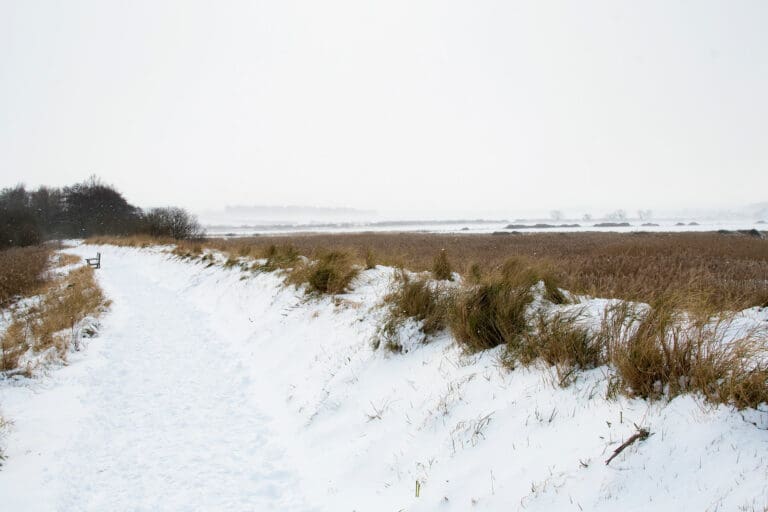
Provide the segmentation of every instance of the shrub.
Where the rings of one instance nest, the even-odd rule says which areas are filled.
[[[37,219],[31,211],[16,209],[10,209],[0,206],[0,249],[11,247],[24,247],[39,244],[43,238]]]
[[[154,208],[147,211],[143,214],[143,231],[154,237],[166,237],[178,240],[199,239],[205,234],[196,217],[185,210],[177,207],[166,207],[164,208]]]
[[[294,268],[289,276],[288,281],[294,284],[300,284],[307,283],[309,291],[324,294],[336,294],[346,292],[351,282],[359,272],[359,268],[353,266],[353,260],[349,253],[340,251],[330,251],[319,254],[316,260],[306,262]]]
[[[438,280],[453,280],[452,269],[447,257],[446,251],[443,248],[434,259],[432,267],[432,273],[434,278]]]

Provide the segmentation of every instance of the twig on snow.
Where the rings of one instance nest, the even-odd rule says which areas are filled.
[[[607,465],[617,456],[625,449],[631,445],[638,440],[642,441],[648,438],[650,434],[649,430],[645,428],[637,428],[637,432],[631,436],[622,444],[617,448],[615,450],[611,456],[606,460],[605,464]]]

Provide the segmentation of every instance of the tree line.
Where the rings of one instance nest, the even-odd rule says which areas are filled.
[[[201,237],[204,233],[196,217],[181,208],[173,207],[143,209],[130,204],[114,187],[103,183],[95,176],[86,181],[62,188],[42,187],[35,190],[27,190],[24,185],[18,185],[0,190],[0,250],[8,247],[34,245],[47,240],[67,238],[84,238],[100,235],[124,235],[146,234],[157,237],[168,237],[176,239],[188,239]]]

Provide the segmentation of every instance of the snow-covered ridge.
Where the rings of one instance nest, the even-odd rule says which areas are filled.
[[[114,308],[104,319],[101,338],[94,342],[83,360],[61,370],[35,394],[19,388],[0,388],[0,403],[17,422],[10,435],[7,467],[0,474],[0,498],[25,510],[124,510],[359,510],[738,510],[761,510],[768,502],[768,412],[738,412],[683,396],[666,403],[623,398],[607,401],[605,368],[583,373],[570,388],[557,388],[553,371],[542,368],[507,370],[498,365],[498,349],[467,357],[446,333],[401,355],[373,349],[371,342],[384,312],[380,305],[394,270],[382,267],[360,273],[352,293],[332,298],[309,298],[271,273],[252,274],[219,265],[209,266],[182,261],[161,248],[143,249],[80,246],[73,251],[84,256],[101,250],[103,265],[97,276]],[[56,394],[68,408],[62,430],[52,440],[34,437],[43,424],[57,421],[60,410],[44,410]],[[608,466],[604,461],[639,427],[649,428],[652,436],[627,448]]]

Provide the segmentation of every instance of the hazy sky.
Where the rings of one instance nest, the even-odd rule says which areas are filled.
[[[297,204],[389,209],[515,210],[537,208],[658,208],[735,205],[768,200],[768,1],[678,1],[366,1],[82,1],[0,0],[0,185],[66,185],[94,173],[118,187],[131,202],[143,206],[177,204],[199,210],[231,204]]]

